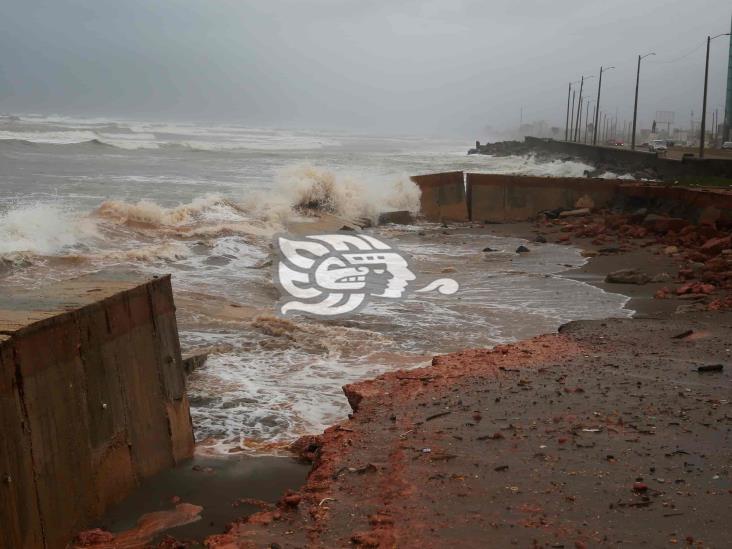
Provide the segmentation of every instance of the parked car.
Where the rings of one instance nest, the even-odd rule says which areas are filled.
[[[624,146],[624,144],[623,140],[617,139],[610,139],[607,141],[607,145],[611,146],[620,147]]]
[[[668,150],[667,144],[665,140],[654,140],[649,143],[649,150],[652,152],[659,152]]]
[[[723,143],[722,146],[723,149],[732,149],[732,141],[728,141]]]

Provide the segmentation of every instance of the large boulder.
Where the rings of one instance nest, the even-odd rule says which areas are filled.
[[[391,224],[396,224],[409,225],[414,224],[414,218],[409,211],[393,211],[389,212],[385,212],[380,214],[378,218],[378,225]]]

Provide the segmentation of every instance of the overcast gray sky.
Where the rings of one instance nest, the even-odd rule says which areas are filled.
[[[165,119],[223,121],[255,125],[324,128],[406,133],[448,133],[479,137],[483,126],[517,127],[522,105],[525,120],[544,119],[563,128],[568,82],[586,74],[597,74],[601,63],[618,67],[605,76],[602,106],[623,118],[631,116],[637,54],[655,51],[658,55],[643,62],[640,115],[647,126],[656,110],[672,110],[685,126],[692,110],[700,114],[706,35],[730,32],[731,0],[120,0],[3,0],[0,39],[0,112],[27,112]],[[728,38],[713,41],[710,75],[710,110],[722,106],[727,72]],[[597,80],[589,82],[589,92],[595,95]]]

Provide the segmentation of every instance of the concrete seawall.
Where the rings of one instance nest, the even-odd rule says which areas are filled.
[[[411,178],[421,189],[421,212],[429,221],[469,221],[469,215],[466,198],[463,172],[446,172],[448,173],[433,174],[421,176],[415,176]]]
[[[598,207],[608,207],[616,196],[619,184],[602,180],[592,180],[577,178],[556,178],[514,176],[487,174],[467,174],[467,188],[468,204],[472,220],[484,222],[498,222],[521,221],[535,216],[538,212],[560,208],[573,208],[583,198]]]
[[[455,187],[461,179],[456,171],[446,180],[444,174],[419,176],[411,179],[422,189],[422,213],[429,221],[465,221],[496,223],[527,220],[544,211],[559,209],[572,209],[584,205],[596,208],[610,208],[633,209],[646,208],[651,212],[684,218],[697,223],[714,223],[724,226],[732,226],[732,192],[724,189],[709,189],[674,187],[621,180],[514,176],[494,174],[468,174],[464,175],[465,183],[464,204],[451,203],[449,213],[454,215],[441,216],[443,210],[440,204],[443,194],[458,197]],[[453,214],[464,211],[468,213],[464,219]],[[447,190],[441,194],[440,186],[445,186]]]
[[[0,548],[64,547],[72,536],[125,496],[144,479],[193,455],[194,442],[182,366],[170,278],[145,279],[95,275],[64,282],[27,294],[0,295],[0,433]]]
[[[527,136],[524,143],[535,150],[555,154],[570,155],[595,164],[607,164],[619,166],[629,171],[644,170],[653,170],[663,179],[668,181],[683,180],[690,178],[717,178],[732,179],[732,160],[705,158],[687,158],[682,161],[665,158],[652,153],[641,151],[634,151],[627,149],[606,147],[536,138]]]

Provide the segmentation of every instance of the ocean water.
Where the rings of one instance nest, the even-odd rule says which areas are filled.
[[[580,176],[589,166],[573,162],[540,162],[531,157],[466,156],[467,143],[449,140],[312,131],[39,116],[0,116],[0,283],[6,288],[29,288],[96,270],[122,268],[148,274],[172,273],[183,349],[209,351],[209,362],[188,379],[194,424],[201,451],[216,453],[274,453],[298,435],[320,431],[349,412],[340,386],[390,370],[428,363],[434,354],[507,342],[556,329],[559,324],[573,319],[625,316],[625,298],[559,276],[564,269],[584,263],[577,249],[546,244],[523,256],[512,253],[522,241],[456,230],[444,235],[440,226],[426,224],[368,229],[375,235],[395,243],[410,256],[419,279],[432,280],[445,270],[462,285],[457,296],[423,295],[400,302],[374,302],[353,319],[322,322],[301,318],[280,319],[273,308],[277,298],[269,265],[271,237],[295,222],[310,222],[317,213],[352,219],[371,218],[386,210],[418,210],[420,192],[409,179],[411,175],[454,170],[535,175]],[[304,211],[300,205],[318,203],[320,212]],[[491,254],[480,253],[487,245],[501,251]]]

